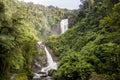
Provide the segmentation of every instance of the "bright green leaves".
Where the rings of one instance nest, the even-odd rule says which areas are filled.
[[[86,10],[86,16],[84,17],[80,17],[80,21],[71,29],[66,32],[66,33],[62,35],[57,38],[52,38],[48,39],[46,43],[47,43],[49,47],[53,50],[55,54],[59,54],[57,55],[61,58],[60,63],[60,65],[58,70],[55,74],[55,78],[59,78],[61,80],[82,80],[86,79],[90,77],[89,72],[91,73],[91,76],[93,76],[93,79],[91,80],[99,79],[99,77],[94,78],[93,74],[94,71],[97,75],[102,75],[101,79],[110,80],[119,80],[120,69],[120,45],[119,47],[120,41],[120,3],[117,3],[120,1],[116,0],[117,1],[112,0],[113,3],[110,2],[111,0],[106,1],[106,3],[102,3],[105,1],[95,0],[95,5],[94,3],[93,10],[96,6],[96,13],[92,10],[88,12]],[[107,6],[110,4],[112,4],[112,6]],[[112,7],[114,5],[113,9],[112,11]],[[79,78],[76,77],[80,76],[79,77]],[[87,9],[82,9],[85,10]]]
[[[113,9],[114,12],[120,13],[120,6],[119,8],[120,4],[119,2],[118,5],[117,3]]]
[[[103,74],[110,75],[110,76],[114,74],[115,75],[117,76],[118,75],[120,64],[119,66],[120,62],[120,58],[119,60],[120,54],[120,49],[119,51],[120,46],[116,43],[113,43],[114,39],[112,38],[111,37],[109,33],[109,37],[107,34],[106,36],[100,35],[97,37],[95,41],[91,42],[90,42],[85,46],[83,47],[80,53],[81,53],[82,59],[83,59],[89,63],[94,66],[95,73],[96,72],[99,74]],[[113,77],[117,79],[119,77]]]
[[[120,64],[119,66],[120,62],[119,63],[120,59],[118,57],[120,56],[119,49],[120,46],[117,45],[113,43],[109,42],[110,43],[102,44],[96,47],[96,50],[94,54],[98,59],[99,57],[100,62],[100,64],[99,62],[97,69],[98,67],[97,72],[100,73],[98,72],[103,73],[109,74],[116,73],[118,68],[119,68]]]
[[[14,80],[28,80],[27,75],[23,73],[18,75],[17,75]]]
[[[114,32],[119,31],[120,20],[119,16],[120,18],[120,3],[119,3],[115,5],[113,9],[112,13],[110,13],[110,15],[106,17],[102,20],[101,21],[100,28],[102,28],[101,32],[103,33],[104,31],[104,33],[107,32]]]
[[[12,68],[14,73],[14,69],[17,73],[17,70],[23,69],[24,61],[25,61],[23,55],[22,56],[22,52],[19,48],[19,50],[13,50],[11,54],[10,62],[11,66],[11,70]]]
[[[54,74],[55,78],[59,78],[63,80],[86,80],[89,75],[90,75],[91,71],[93,71],[93,70],[92,66],[88,63],[81,59],[80,55],[77,53],[74,52],[69,54],[68,55],[63,57],[60,62],[60,66],[58,70],[55,74],[55,76]]]
[[[36,53],[34,46],[35,46],[37,39],[38,41],[37,32],[33,26],[24,20],[24,12],[21,11],[20,8],[14,10],[18,12],[8,12],[10,11],[6,9],[6,11],[2,13],[1,11],[0,14],[0,21],[1,25],[0,26],[0,61],[1,65],[0,70],[1,70],[0,79],[3,80],[8,80],[9,75],[7,74],[12,73],[20,73],[20,72],[24,73],[28,75],[32,75],[27,73],[31,73],[31,64],[33,60],[33,58]],[[8,7],[8,4],[7,6],[5,5],[8,9],[12,9]],[[14,6],[14,8],[16,7],[18,6]],[[3,15],[5,16],[2,16]]]

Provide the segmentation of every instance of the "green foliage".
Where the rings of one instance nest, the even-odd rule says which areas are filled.
[[[25,22],[29,23],[29,25],[33,27],[37,32],[37,37],[38,35],[40,39],[45,39],[49,36],[55,33],[58,33],[55,31],[59,26],[59,22],[60,24],[61,19],[66,18],[66,16],[70,15],[70,17],[68,17],[70,20],[73,14],[74,13],[70,10],[62,9],[60,9],[56,7],[50,6],[46,7],[41,5],[35,4],[34,5],[31,1],[30,3],[20,2],[17,0],[5,0],[3,1],[6,7],[7,13],[5,13],[9,15],[10,16],[22,15],[18,17],[24,18],[22,17],[24,17]],[[16,22],[16,20],[14,18],[13,16],[14,21],[13,19],[13,21]],[[10,14],[13,13],[15,14]]]
[[[78,54],[74,52],[69,54],[68,55],[63,57],[60,62],[60,66],[58,70],[55,74],[55,76],[54,74],[55,78],[58,78],[59,80],[59,78],[63,80],[86,80],[89,75],[90,75],[93,70],[92,71],[92,66],[88,63],[81,59],[80,55],[78,55]]]
[[[119,29],[120,23],[120,18],[119,20],[120,14],[120,5],[119,0],[114,1],[110,2],[112,0],[107,1],[105,0],[95,0],[95,5],[94,3],[92,9],[89,10],[87,4],[85,3],[83,3],[82,7],[79,12],[83,12],[85,16],[81,17],[80,13],[78,16],[80,16],[78,23],[76,24],[69,30],[64,34],[58,37],[53,39],[53,41],[52,43],[52,39],[48,39],[46,42],[49,47],[52,48],[53,51],[55,55],[57,54],[60,58],[60,62],[61,62],[58,70],[56,74],[55,73],[55,78],[58,77],[58,79],[67,80],[79,80],[90,79],[90,75],[92,80],[98,79],[107,80],[119,80],[120,78],[119,79],[120,69],[119,71],[120,65],[120,58],[119,60],[120,54],[120,49],[119,51],[120,45],[119,47],[120,41],[120,27]],[[82,72],[79,71],[85,69],[89,71],[89,70],[93,69],[93,72],[92,70],[91,75],[84,74],[84,71]],[[74,59],[72,62],[72,60],[74,57],[74,53],[75,51],[77,55],[80,55],[79,60],[74,62]],[[79,73],[78,75],[79,77],[82,75],[84,78],[81,77],[81,79],[79,78],[74,78],[74,75],[73,76],[72,72],[74,73],[74,71]],[[77,65],[82,66],[84,67],[76,67]],[[94,71],[97,74],[95,75],[94,76]],[[113,6],[109,7],[111,3],[111,5]],[[89,66],[92,65],[92,68]],[[75,60],[77,58],[76,56]]]
[[[110,16],[105,17],[102,21],[101,19],[101,23],[100,28],[102,28],[102,32],[114,32],[119,31],[120,19],[117,17],[120,17],[120,6],[119,8],[120,4],[119,2],[118,5],[117,3],[113,9],[112,13],[110,14],[108,15]]]
[[[25,72],[29,79],[31,72],[31,64],[33,60],[33,58],[36,53],[35,48],[34,50],[34,46],[38,38],[36,32],[37,34],[36,30],[25,21],[24,20],[24,16],[22,14],[18,14],[22,12],[18,9],[17,8],[17,12],[8,14],[8,12],[7,10],[4,12],[0,12],[0,17],[2,16],[3,19],[0,20],[1,25],[0,30],[0,62],[2,66],[0,68],[1,73],[0,75],[0,79],[3,80],[8,80],[9,77],[10,79],[10,74],[15,73]],[[5,5],[4,3],[0,5]],[[30,71],[29,72],[29,73],[26,72]],[[7,6],[5,7],[7,8]]]
[[[53,50],[54,54],[58,56],[60,59],[60,65],[58,70],[54,75],[55,78],[62,80],[89,80],[91,75],[93,80],[94,80],[95,76],[98,80],[99,78],[107,80],[120,80],[119,76],[120,74],[120,58],[119,60],[120,54],[120,27],[119,29],[120,23],[120,1],[118,0],[94,0],[94,3],[91,4],[87,2],[89,1],[84,0],[80,10],[78,11],[73,11],[79,14],[73,14],[73,12],[65,9],[61,9],[55,8],[52,6],[46,7],[39,5],[35,5],[32,3],[28,3],[20,2],[16,0],[4,0],[0,1],[0,64],[3,66],[0,66],[0,70],[1,72],[0,76],[0,80],[8,80],[11,74],[14,73],[18,73],[18,76],[14,79],[17,80],[31,80],[33,75],[31,71],[32,67],[31,67],[33,59],[37,52],[36,51],[34,47],[38,39],[38,35],[40,35],[39,37],[44,39],[54,33],[55,29],[56,30],[59,23],[62,18],[69,18],[72,23],[70,23],[70,25],[74,25],[72,24],[77,21],[77,23],[69,30],[64,34],[63,34],[58,37],[52,36],[47,40],[46,39],[46,44]],[[20,74],[23,73],[25,74]]]
[[[17,77],[13,80],[28,80],[27,76],[25,75],[27,74],[19,74],[21,75],[17,75]]]
[[[31,3],[20,2],[17,0],[4,0],[0,1],[0,61],[1,65],[0,70],[1,72],[0,76],[0,80],[7,80],[9,79],[11,74],[16,73],[18,74],[15,80],[31,80],[33,76],[32,71],[32,65],[33,59],[34,57],[37,53],[35,49],[35,45],[38,40],[38,38],[40,39],[44,39],[48,36],[52,34],[52,28],[56,28],[58,25],[61,19],[64,18],[65,14],[68,15],[68,14],[72,15],[72,11],[63,9],[59,9],[54,7],[46,7],[39,5],[38,5]],[[24,72],[24,75],[18,75]]]

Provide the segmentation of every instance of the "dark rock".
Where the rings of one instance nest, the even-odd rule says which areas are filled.
[[[36,74],[40,74],[41,77],[47,77],[48,76],[46,72],[39,72]]]
[[[36,79],[31,79],[34,80],[42,80],[39,78],[34,78]]]
[[[38,72],[38,74],[46,74],[46,72]]]
[[[56,70],[52,69],[48,71],[48,76],[52,76],[55,71],[56,73]]]

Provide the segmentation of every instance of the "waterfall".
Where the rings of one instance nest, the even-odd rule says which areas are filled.
[[[57,63],[53,61],[53,60],[49,52],[46,47],[45,45],[45,50],[47,58],[47,62],[48,66],[43,68],[42,68],[41,72],[45,72],[48,73],[48,71],[52,69],[57,70]]]
[[[54,63],[52,58],[45,45],[45,50],[47,58],[47,61],[48,65],[53,64]]]
[[[60,26],[61,30],[61,34],[62,34],[66,31],[68,30],[68,19],[63,19],[62,21],[61,19]]]
[[[33,78],[33,80],[38,78],[38,80],[41,76],[45,76],[48,75],[48,71],[53,70],[57,70],[57,63],[53,61],[52,57],[47,48],[44,44],[41,43],[43,42],[38,42],[39,45],[43,47],[44,47],[45,53],[46,53],[47,61],[48,66],[42,68],[41,71],[42,74],[34,73],[35,75]],[[38,65],[38,64],[37,63],[37,65]]]

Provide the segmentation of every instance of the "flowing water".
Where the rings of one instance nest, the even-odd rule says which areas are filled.
[[[48,75],[48,71],[53,70],[57,70],[57,63],[53,61],[52,57],[48,50],[46,46],[41,43],[43,42],[38,42],[39,45],[44,47],[45,52],[47,57],[47,62],[48,66],[42,68],[41,70],[41,74],[35,73],[34,72],[35,76],[34,75],[33,80],[37,80],[38,78],[38,80],[42,77],[41,76],[47,76],[47,78],[49,78],[47,75]],[[48,79],[46,79],[48,80],[50,79]]]
[[[66,31],[68,30],[68,19],[63,19],[62,21],[61,19],[60,26],[61,30],[61,34],[62,34]]]
[[[34,73],[35,75],[33,78],[33,80],[51,80],[51,78],[52,77],[48,76],[48,72],[51,70],[57,70],[57,63],[53,61],[52,57],[48,50],[46,46],[41,43],[43,42],[38,42],[38,45],[42,46],[42,48],[43,46],[46,54],[47,60],[47,66],[42,68],[40,73],[38,74],[39,73]],[[68,19],[63,19],[62,21],[61,19],[60,26],[61,30],[61,34],[62,34],[68,30]],[[36,62],[36,65],[39,67],[41,67],[39,63]],[[43,76],[45,76],[45,79],[40,78]]]
[[[52,69],[57,70],[57,63],[53,61],[53,60],[49,52],[46,47],[45,45],[45,50],[47,58],[47,62],[48,66],[43,68],[42,68],[41,72],[46,72],[48,74],[47,72]]]

